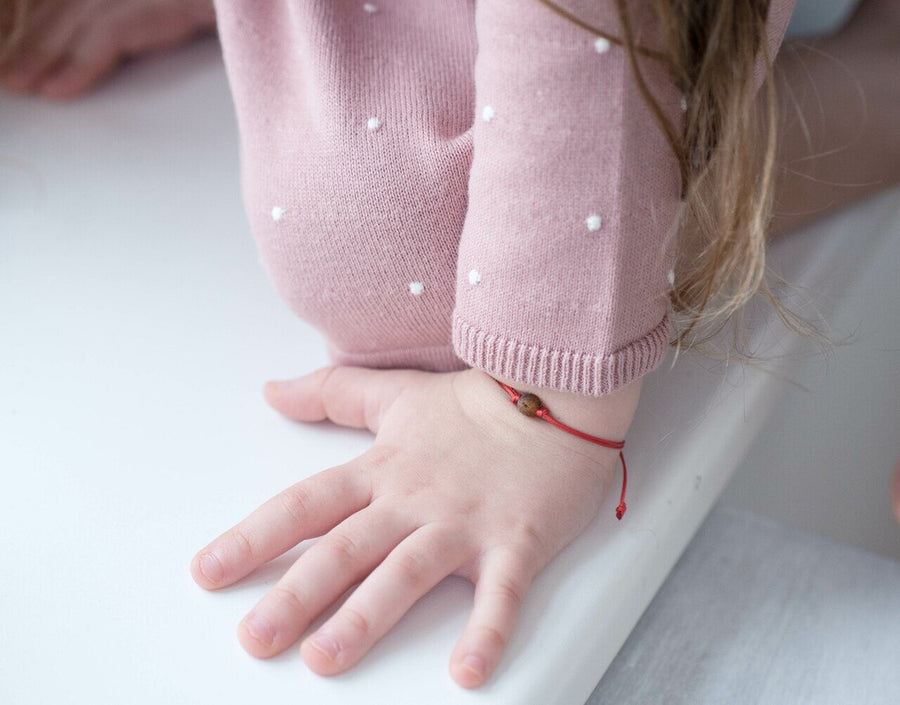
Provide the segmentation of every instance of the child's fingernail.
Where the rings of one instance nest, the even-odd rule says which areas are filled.
[[[312,637],[310,645],[322,653],[332,661],[336,661],[340,648],[337,641],[323,633],[317,633]]]
[[[252,637],[257,641],[265,645],[270,646],[274,643],[275,635],[275,631],[269,621],[254,613],[250,613],[243,621],[244,626]]]
[[[222,565],[214,554],[207,553],[202,555],[199,561],[199,568],[204,577],[211,582],[216,583],[220,582],[224,576],[224,571]]]
[[[470,653],[466,655],[461,664],[475,673],[480,677],[484,677],[486,670],[486,665],[483,658],[475,654]]]

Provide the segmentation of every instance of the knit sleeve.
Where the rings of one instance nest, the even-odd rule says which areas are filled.
[[[676,159],[641,94],[624,49],[557,15],[541,3],[480,0],[475,14],[479,49],[475,66],[476,108],[468,209],[458,252],[453,337],[455,351],[467,364],[522,383],[595,396],[607,394],[656,368],[664,355],[669,336],[667,305],[674,254],[672,238],[681,191]],[[640,68],[667,118],[678,126],[685,105],[660,61],[644,58]],[[570,2],[564,4],[571,13],[618,38],[623,35],[613,3]],[[650,1],[627,3],[638,45],[655,47]]]
[[[479,48],[475,66],[476,112],[468,210],[458,253],[456,304],[453,319],[454,351],[468,364],[519,382],[590,395],[604,395],[658,366],[668,342],[667,295],[672,253],[668,243],[678,206],[680,184],[675,158],[640,94],[623,49],[558,16],[539,2],[513,3],[506,0],[480,0],[475,17]],[[579,9],[568,3],[572,12],[617,36],[622,36],[612,4],[582,2]],[[670,116],[679,112],[680,95],[666,81],[653,82],[655,95]],[[647,67],[656,78],[664,74],[662,67]]]

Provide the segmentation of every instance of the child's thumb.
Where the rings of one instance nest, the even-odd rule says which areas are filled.
[[[382,413],[396,397],[415,372],[406,370],[377,370],[359,367],[333,366],[324,368],[292,380],[267,382],[263,391],[267,402],[281,414],[296,421],[311,422],[328,419],[337,424],[357,428],[367,428],[376,433]]]

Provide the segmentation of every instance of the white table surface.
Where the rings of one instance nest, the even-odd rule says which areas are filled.
[[[722,505],[721,501],[709,516],[595,689],[586,705],[888,705],[900,702],[900,563]]]
[[[109,86],[87,99],[64,106],[0,95],[0,537],[0,703],[230,703],[295,701],[330,703],[488,703],[583,704],[741,459],[784,384],[776,374],[683,357],[648,377],[639,414],[629,436],[629,513],[617,524],[611,496],[596,522],[535,581],[505,658],[487,686],[466,692],[449,680],[446,663],[471,606],[472,588],[465,580],[448,579],[437,587],[352,672],[330,680],[309,673],[294,649],[270,661],[256,661],[241,650],[233,634],[237,622],[284,570],[288,559],[280,559],[229,590],[208,594],[192,584],[187,565],[194,552],[269,496],[309,474],[355,456],[370,444],[369,435],[323,424],[304,426],[282,420],[263,404],[259,390],[265,379],[295,376],[327,362],[319,335],[287,313],[258,266],[239,198],[236,129],[216,44],[212,41],[129,67]],[[800,284],[821,280],[846,248],[836,237],[819,241],[814,250],[800,237],[782,248],[786,268]],[[852,256],[864,263],[867,249],[856,243]]]

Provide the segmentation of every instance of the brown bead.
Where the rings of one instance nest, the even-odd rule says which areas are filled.
[[[527,416],[535,416],[537,411],[543,407],[543,404],[541,400],[536,394],[526,393],[521,395],[516,404],[518,410],[523,414]]]

